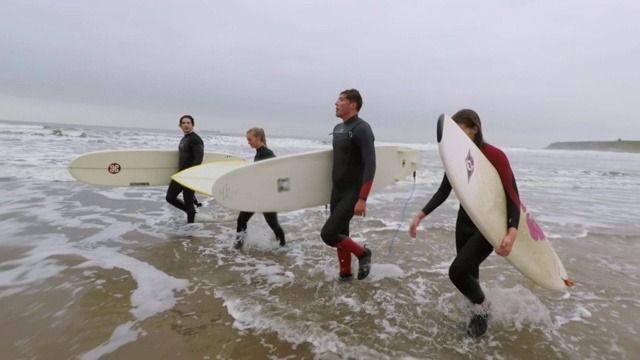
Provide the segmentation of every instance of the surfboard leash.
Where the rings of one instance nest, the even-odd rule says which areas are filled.
[[[416,183],[416,172],[414,169],[413,176],[413,184],[411,192],[404,205],[400,222],[397,227],[392,237],[388,252],[390,254],[397,234],[404,220],[406,209],[410,200],[411,199],[415,189]]]

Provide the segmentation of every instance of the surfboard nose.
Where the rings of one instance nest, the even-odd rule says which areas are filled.
[[[445,118],[445,114],[441,114],[438,118],[437,125],[437,142],[440,143],[442,139],[443,134],[444,122]]]

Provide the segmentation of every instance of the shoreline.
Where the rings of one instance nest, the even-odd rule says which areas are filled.
[[[617,141],[587,141],[565,142],[558,142],[552,143],[544,148],[551,150],[581,150],[604,151],[619,152],[640,153],[640,141],[636,141],[622,140],[618,139]]]

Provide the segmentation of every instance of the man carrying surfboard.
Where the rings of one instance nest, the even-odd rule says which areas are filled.
[[[179,167],[178,172],[196,165],[201,165],[204,155],[204,144],[202,140],[193,130],[195,123],[193,117],[189,115],[185,115],[180,118],[179,126],[183,130],[184,135],[179,144]],[[195,215],[196,211],[194,205],[195,195],[194,191],[183,186],[171,179],[166,195],[166,201],[177,208],[183,211],[187,214],[187,223],[193,223],[195,219]],[[178,199],[178,195],[182,192],[184,201]]]
[[[472,303],[472,315],[468,325],[467,334],[473,337],[478,337],[486,332],[490,314],[490,306],[479,284],[479,266],[491,253],[494,249],[471,219],[467,212],[461,205],[458,212],[455,234],[457,254],[449,269],[449,277],[458,290]],[[509,256],[518,232],[518,225],[520,217],[520,204],[519,195],[515,179],[506,155],[500,150],[484,141],[480,118],[474,110],[464,109],[451,116],[454,121],[481,151],[497,171],[506,195],[506,217],[507,231],[495,252],[502,256]],[[444,202],[452,191],[452,186],[445,172],[441,185],[423,209],[416,214],[409,228],[409,235],[415,238],[417,227],[422,219],[432,212]],[[469,177],[473,169],[473,158],[468,158],[467,163],[467,169]]]
[[[374,138],[370,125],[358,116],[363,102],[359,90],[351,89],[342,92],[335,104],[336,108],[335,115],[343,121],[335,126],[332,133],[333,160],[332,173],[332,190],[330,200],[330,215],[321,231],[321,238],[328,245],[336,248],[339,262],[339,275],[341,280],[350,280],[353,276],[351,270],[351,253],[359,259],[359,267],[357,277],[360,281],[370,274],[372,251],[349,238],[349,223],[354,215],[364,216],[366,211],[366,200],[372,186],[376,169]]]

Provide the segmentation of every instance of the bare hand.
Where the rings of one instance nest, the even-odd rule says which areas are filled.
[[[424,213],[420,212],[414,217],[414,218],[410,226],[409,231],[409,235],[411,238],[415,238],[416,236],[417,228],[420,222],[424,216]]]
[[[354,210],[354,214],[357,216],[362,216],[364,217],[366,213],[366,201],[361,199],[356,203]]]
[[[503,256],[505,257],[509,255],[511,251],[517,236],[517,229],[513,228],[509,228],[507,233],[503,239],[499,248],[494,250],[498,255]]]

